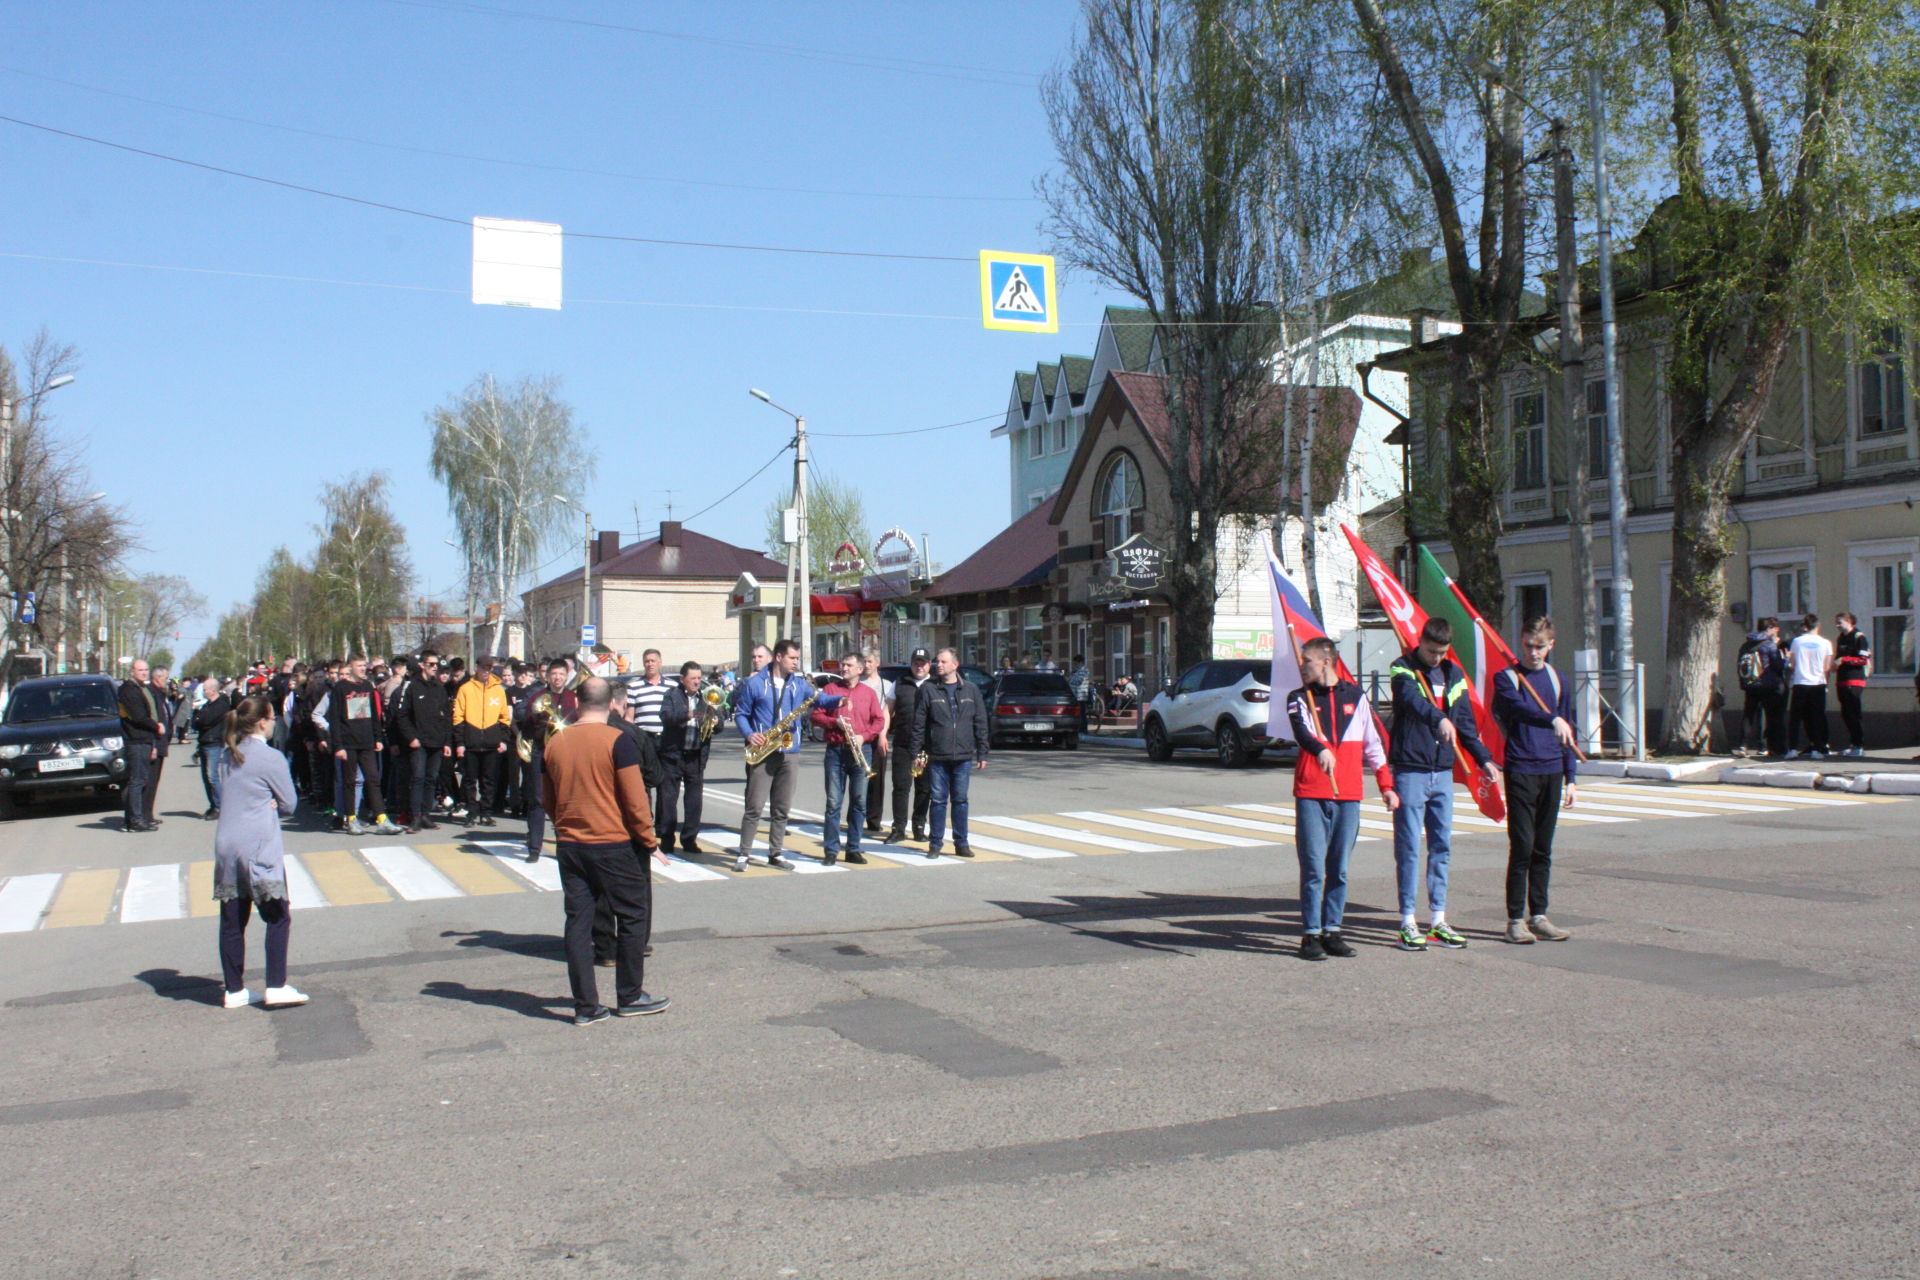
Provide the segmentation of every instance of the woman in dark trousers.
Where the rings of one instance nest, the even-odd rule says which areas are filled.
[[[232,708],[232,699],[219,691],[218,681],[210,676],[202,685],[208,699],[192,714],[192,726],[198,732],[199,761],[208,808],[202,817],[216,820],[220,815],[221,801],[222,769],[225,755],[224,743],[227,718]]]
[[[296,812],[297,798],[286,757],[269,745],[274,722],[272,707],[263,697],[245,697],[229,717],[225,734],[221,814],[215,836],[214,898],[220,902],[220,951],[227,1009],[242,1008],[257,1001],[244,984],[245,931],[256,908],[266,926],[266,990],[260,1002],[269,1007],[304,1004],[309,997],[287,984],[286,969],[290,914],[280,819]]]

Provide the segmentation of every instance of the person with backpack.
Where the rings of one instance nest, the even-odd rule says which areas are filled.
[[[1744,698],[1741,744],[1735,755],[1749,756],[1763,753],[1771,758],[1784,755],[1786,734],[1785,703],[1786,657],[1780,645],[1780,630],[1777,618],[1769,616],[1758,619],[1757,628],[1743,641],[1736,660],[1736,673]]]
[[[1548,662],[1556,638],[1552,618],[1541,615],[1527,619],[1522,629],[1517,662],[1494,677],[1493,712],[1506,737],[1505,769],[1509,858],[1506,883],[1507,918],[1506,941],[1515,944],[1567,940],[1571,933],[1553,924],[1547,915],[1552,849],[1559,808],[1576,804],[1577,763],[1575,717],[1571,686]]]

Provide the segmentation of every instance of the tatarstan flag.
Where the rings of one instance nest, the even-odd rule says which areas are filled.
[[[1418,548],[1421,563],[1419,601],[1429,614],[1447,618],[1454,628],[1454,650],[1468,674],[1476,693],[1507,667],[1516,664],[1516,657],[1497,632],[1472,606],[1458,586],[1425,546]]]

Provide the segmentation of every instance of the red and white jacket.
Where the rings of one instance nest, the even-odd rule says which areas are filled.
[[[1388,766],[1385,733],[1372,707],[1357,684],[1343,680],[1333,687],[1309,686],[1293,691],[1287,699],[1287,712],[1299,750],[1294,787],[1295,798],[1332,799],[1357,802],[1363,798],[1363,767],[1371,769],[1382,793],[1392,789],[1392,773]],[[1319,752],[1330,747],[1336,758],[1337,795],[1318,759]]]

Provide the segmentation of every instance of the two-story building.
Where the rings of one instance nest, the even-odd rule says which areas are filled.
[[[1920,547],[1920,439],[1906,365],[1912,354],[1912,330],[1891,327],[1865,349],[1805,329],[1795,335],[1735,484],[1729,529],[1728,610],[1721,629],[1721,683],[1736,714],[1740,700],[1732,669],[1739,644],[1759,617],[1778,616],[1790,638],[1802,613],[1818,613],[1830,637],[1834,613],[1852,611],[1874,646],[1875,660],[1864,703],[1870,737],[1910,733],[1919,618],[1913,584]],[[1507,594],[1504,628],[1510,635],[1526,614],[1553,613],[1565,649],[1597,648],[1602,672],[1612,671],[1616,651],[1606,499],[1606,393],[1598,338],[1588,346],[1580,420],[1568,422],[1559,375],[1528,357],[1530,342],[1551,320],[1541,317],[1515,335],[1514,356],[1501,375],[1496,405],[1507,449],[1499,547]],[[1667,323],[1650,299],[1627,292],[1619,300],[1618,360],[1629,508],[1625,533],[1632,584],[1635,658],[1645,666],[1649,739],[1658,741],[1660,710],[1665,704],[1673,509]],[[1429,339],[1383,358],[1381,364],[1411,376],[1411,530],[1452,567],[1434,485],[1446,473],[1445,434],[1438,430],[1447,397],[1447,337]],[[1595,571],[1601,589],[1597,637],[1579,637],[1570,562],[1568,461],[1571,448],[1587,450]]]

